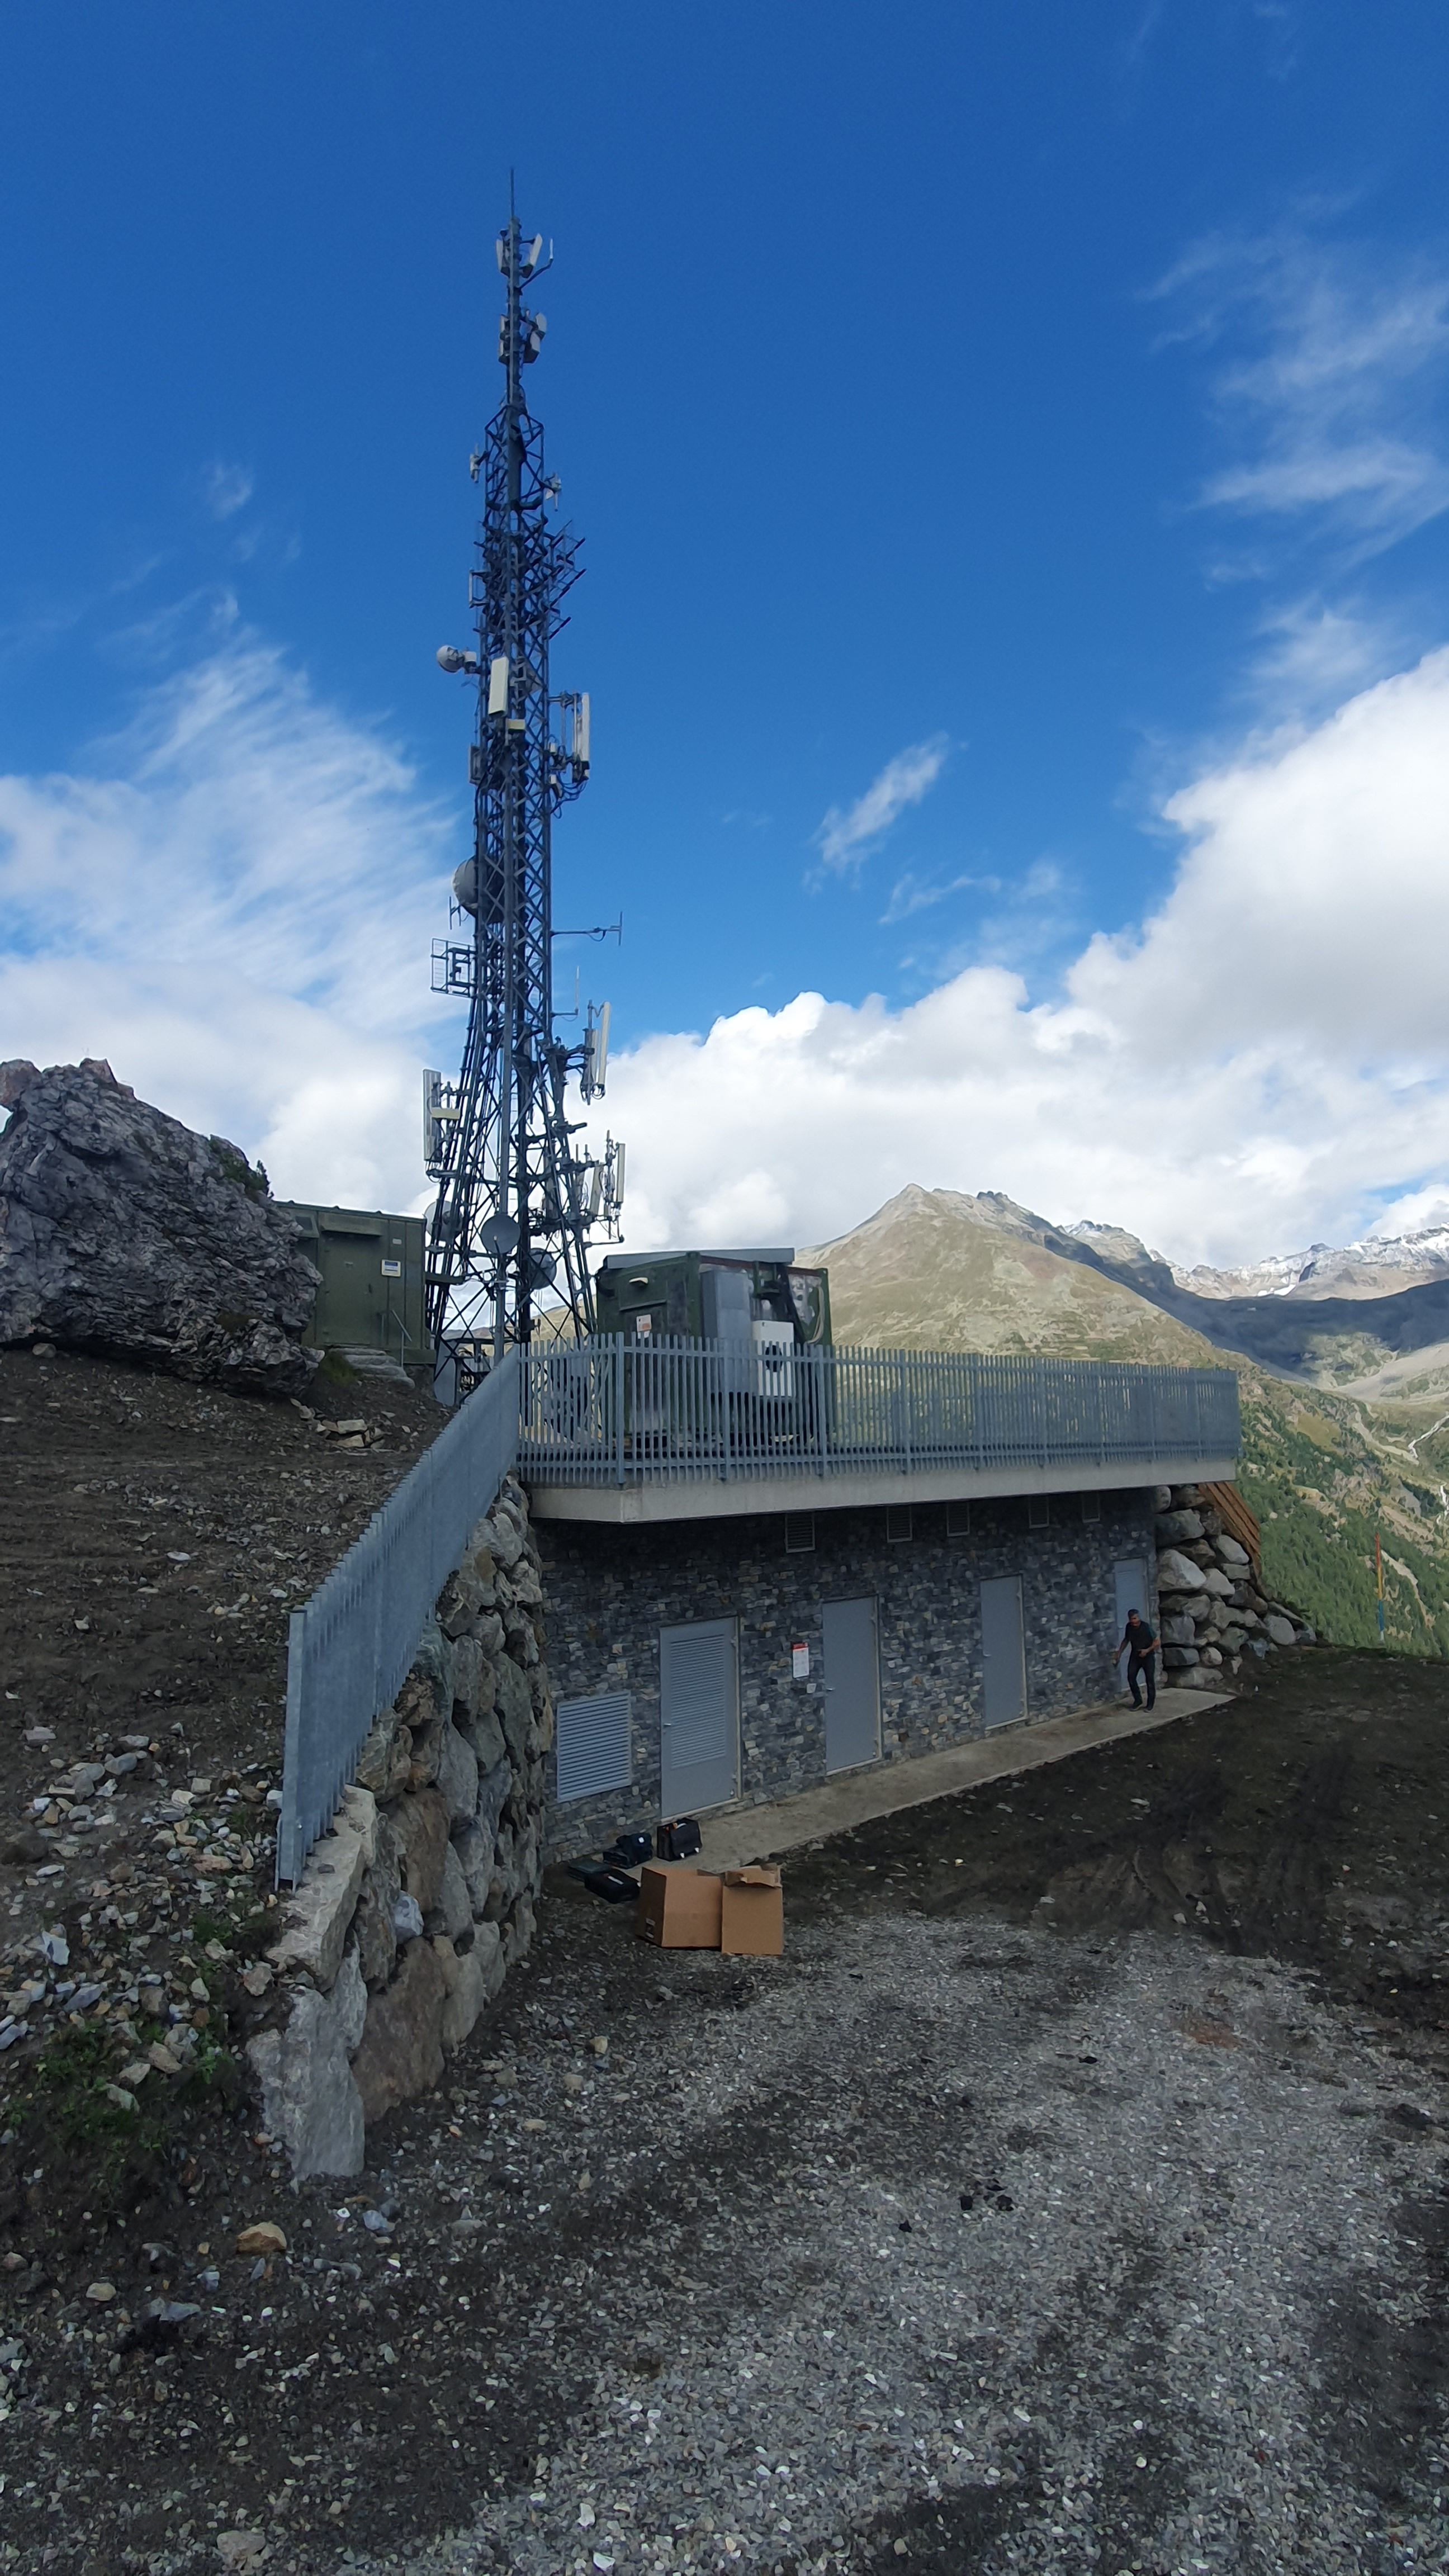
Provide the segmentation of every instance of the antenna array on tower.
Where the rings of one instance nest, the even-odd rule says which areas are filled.
[[[583,1124],[568,1120],[565,1087],[576,1073],[586,1104],[604,1092],[609,1014],[590,1007],[582,1041],[570,1047],[558,1034],[552,987],[551,836],[554,814],[583,790],[591,762],[588,694],[550,694],[548,650],[564,621],[559,604],[579,576],[579,540],[551,517],[560,486],[544,472],[543,433],[522,392],[522,370],[540,355],[546,321],[524,307],[522,289],[546,269],[542,235],[526,239],[513,215],[496,245],[507,296],[498,342],[506,395],[469,467],[483,486],[483,513],[469,585],[477,646],[441,648],[437,662],[475,685],[477,712],[468,770],[475,790],[474,851],[453,877],[455,931],[433,944],[433,989],[468,997],[467,1034],[457,1080],[424,1075],[424,1161],[439,1185],[428,1236],[428,1314],[434,1343],[478,1367],[532,1334],[541,1291],[561,1298],[579,1335],[593,1331],[594,1306],[585,1245],[594,1227],[617,1234],[624,1150],[610,1138],[601,1156],[575,1145]]]

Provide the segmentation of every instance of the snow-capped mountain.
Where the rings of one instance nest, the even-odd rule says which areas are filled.
[[[1449,1225],[1395,1237],[1368,1237],[1341,1248],[1316,1243],[1303,1252],[1270,1257],[1242,1268],[1216,1269],[1204,1264],[1185,1269],[1172,1264],[1172,1275],[1179,1287],[1206,1298],[1269,1296],[1305,1298],[1372,1298],[1449,1276]],[[1090,1240],[1102,1229],[1083,1227],[1070,1229]]]

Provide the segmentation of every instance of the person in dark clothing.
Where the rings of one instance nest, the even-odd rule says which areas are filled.
[[[1146,1676],[1146,1706],[1150,1711],[1155,1705],[1155,1659],[1157,1639],[1135,1608],[1129,1612],[1123,1638],[1114,1658],[1114,1665],[1119,1663],[1124,1652],[1128,1657],[1127,1680],[1134,1706],[1142,1707],[1143,1703],[1139,1689],[1139,1678]]]

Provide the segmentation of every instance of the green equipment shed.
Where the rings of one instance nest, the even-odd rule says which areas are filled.
[[[299,1248],[320,1272],[322,1283],[304,1340],[314,1347],[352,1352],[377,1352],[409,1369],[421,1369],[429,1363],[424,1306],[424,1219],[291,1202],[277,1202],[301,1227]]]

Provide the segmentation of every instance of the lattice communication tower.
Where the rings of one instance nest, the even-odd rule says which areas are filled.
[[[477,715],[469,769],[475,792],[474,854],[454,874],[451,935],[433,943],[433,990],[469,998],[466,1040],[458,1079],[424,1073],[424,1160],[439,1186],[428,1229],[428,1321],[436,1350],[456,1352],[473,1373],[534,1332],[541,1295],[565,1309],[577,1334],[592,1332],[596,1320],[585,1246],[595,1228],[614,1234],[623,1193],[624,1147],[609,1138],[601,1156],[575,1145],[583,1126],[566,1115],[567,1078],[575,1072],[586,1105],[604,1091],[609,1009],[590,1006],[576,1040],[561,1038],[554,1009],[550,831],[556,811],[581,793],[591,767],[589,696],[550,693],[549,647],[565,622],[559,605],[580,574],[578,537],[555,517],[560,483],[545,472],[543,433],[523,394],[523,370],[538,359],[547,324],[522,299],[552,261],[512,214],[496,245],[507,296],[497,350],[507,378],[504,398],[469,466],[485,497],[469,591],[477,646],[440,648],[438,665],[476,683]]]

